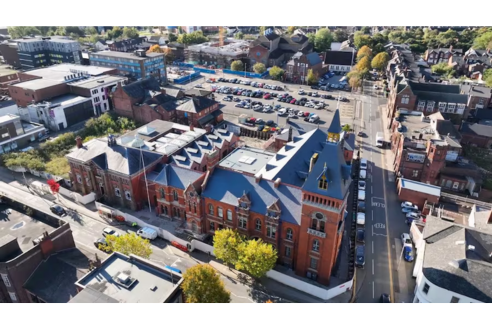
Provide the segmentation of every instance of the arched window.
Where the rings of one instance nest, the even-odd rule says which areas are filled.
[[[313,217],[311,229],[316,230],[317,230],[317,223],[318,223],[317,219],[314,219]]]
[[[191,201],[188,202],[189,210],[191,213]]]
[[[256,224],[255,228],[257,231],[261,231],[262,223],[260,219],[258,219],[260,218],[256,219]]]
[[[160,198],[163,199],[165,199],[165,193],[163,188],[160,188],[159,190],[160,194]]]
[[[214,208],[212,204],[210,204],[208,205],[209,213],[210,215],[214,215]]]
[[[320,247],[319,240],[315,240],[317,239],[313,240],[312,249],[314,251],[318,252],[319,250],[319,245]]]
[[[286,231],[286,239],[288,240],[292,240],[293,238],[293,233],[292,229],[288,228]]]
[[[320,227],[319,231],[324,233],[325,231],[325,223],[324,221],[320,221]]]
[[[174,189],[173,192],[173,197],[174,201],[178,201],[178,195],[176,191]]]
[[[194,212],[196,215],[197,212],[196,203],[194,203]]]

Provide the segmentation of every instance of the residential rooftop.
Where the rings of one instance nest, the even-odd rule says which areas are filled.
[[[114,70],[113,68],[101,67],[90,65],[89,66],[66,63],[55,65],[44,68],[31,70],[25,72],[26,74],[43,78],[42,80],[49,80],[59,82],[66,82],[65,77],[73,74],[77,71],[82,72],[86,72],[90,76],[98,76],[105,75]]]
[[[101,267],[94,270],[78,281],[76,285],[81,288],[88,288],[101,293],[120,303],[160,303],[169,302],[177,293],[182,282],[182,277],[178,274],[154,264],[149,261],[136,256],[127,256],[116,252],[111,255],[102,263]],[[76,298],[71,302],[77,302]]]
[[[88,89],[92,89],[96,88],[101,85],[104,85],[113,83],[117,83],[125,80],[124,78],[117,76],[103,75],[95,77],[85,80],[72,82],[68,85],[76,86],[80,88]]]
[[[0,63],[0,77],[17,73],[19,72],[15,70],[8,68],[11,66],[5,65],[1,65]]]

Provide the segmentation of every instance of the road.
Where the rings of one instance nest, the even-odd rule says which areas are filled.
[[[60,200],[54,200],[59,204],[68,209],[74,209],[75,213],[70,216],[65,216],[63,219],[69,222],[71,227],[76,245],[81,246],[85,249],[101,254],[93,244],[96,239],[102,237],[102,230],[109,225],[101,220],[100,221],[88,216],[84,213],[85,208],[74,203],[60,196]],[[199,252],[185,253],[167,243],[167,241],[161,239],[157,239],[152,242],[152,253],[150,260],[162,266],[169,265],[177,268],[184,272],[189,268],[200,263],[206,263],[210,261],[207,256]],[[49,208],[54,202],[40,197],[27,189],[24,185],[22,175],[14,174],[6,168],[0,167],[0,189],[6,196],[22,202],[32,208],[49,213],[51,213]],[[243,283],[240,279],[239,281],[232,271],[230,275],[220,274],[227,290],[231,291],[231,299],[233,303],[251,303],[264,302],[269,299],[275,302],[290,302],[290,301],[268,292],[263,287],[259,285],[248,283]],[[112,226],[118,233],[124,233],[132,231],[131,227],[123,226]],[[226,269],[223,273],[228,274]],[[28,181],[32,180],[28,177]]]
[[[364,94],[360,96],[362,107],[362,113],[358,118],[363,131],[367,134],[367,138],[361,138],[360,148],[361,152],[360,156],[368,160],[368,168],[366,192],[366,261],[364,269],[357,269],[357,281],[356,302],[377,302],[382,293],[390,294],[393,302],[412,302],[414,281],[412,277],[413,263],[407,263],[400,259],[402,246],[400,238],[402,233],[409,232],[409,228],[405,221],[405,216],[401,213],[400,202],[395,192],[396,189],[394,175],[391,169],[389,149],[380,149],[375,146],[375,139],[377,132],[383,132],[387,130],[383,124],[381,111],[379,106],[385,103],[385,98],[378,98],[371,82],[366,82]]]

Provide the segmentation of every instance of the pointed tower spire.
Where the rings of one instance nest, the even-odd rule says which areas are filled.
[[[341,128],[340,115],[339,110],[337,109],[334,114],[332,121],[328,129],[328,131],[327,142],[334,143],[338,143],[340,139]]]

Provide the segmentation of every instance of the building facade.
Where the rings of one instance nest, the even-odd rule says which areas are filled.
[[[37,39],[39,38],[17,40],[18,52],[19,58],[23,69],[31,69],[55,64],[66,63],[80,64],[81,60],[81,50],[79,41],[61,38],[48,38]]]
[[[45,128],[41,125],[30,122],[23,122],[20,117],[16,115],[9,114],[0,117],[0,154],[20,149],[37,140],[45,134]]]
[[[158,53],[147,53],[143,50],[138,50],[133,53],[110,51],[105,51],[94,53],[90,53],[90,63],[97,66],[115,68],[119,74],[128,78],[131,80],[143,79],[153,77],[161,84],[167,84],[167,78],[165,60],[165,55]]]
[[[298,52],[292,56],[291,60],[287,63],[286,70],[286,76],[287,80],[294,82],[301,83],[307,83],[307,78],[309,70],[312,70],[314,74],[320,77],[325,73],[326,73],[327,67],[323,65],[323,61],[317,53],[310,53],[306,55],[301,52]]]

